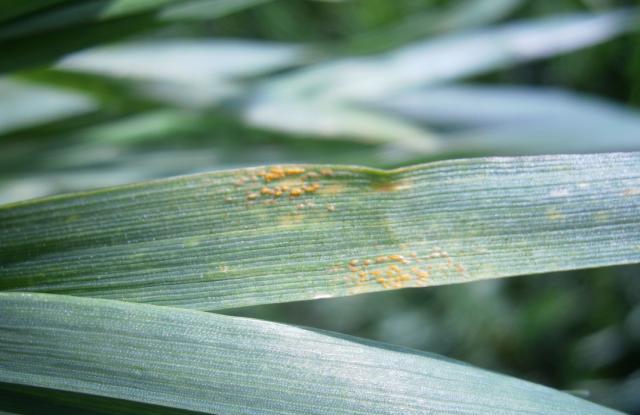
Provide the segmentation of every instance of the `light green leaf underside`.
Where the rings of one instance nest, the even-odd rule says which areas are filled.
[[[388,289],[456,283],[489,278],[638,262],[640,257],[640,153],[452,160],[390,171],[344,166],[301,166],[254,168],[187,176],[0,206],[0,289],[38,291],[99,297],[212,310],[239,306],[347,295]],[[288,173],[278,179],[279,168]],[[267,194],[281,190],[282,196]]]
[[[103,300],[41,294],[2,293],[0,299],[0,381],[102,396],[217,414],[436,414],[612,414],[616,412],[548,388],[481,370],[430,354],[373,343],[363,340],[268,322],[178,309]]]

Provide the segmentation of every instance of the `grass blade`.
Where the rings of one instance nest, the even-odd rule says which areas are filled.
[[[0,72],[8,72],[49,63],[69,53],[90,47],[115,41],[133,35],[167,26],[182,16],[188,21],[193,19],[193,14],[203,5],[185,0],[89,0],[77,2],[66,1],[59,5],[9,22],[0,28],[0,53],[14,57],[9,61],[0,61]],[[203,19],[213,19],[263,3],[265,1],[209,0],[209,13],[200,13]],[[25,11],[37,8],[29,3],[24,6]],[[16,11],[5,12],[9,15],[23,12],[15,6]],[[0,11],[0,21],[4,12]],[[50,4],[58,2],[49,0]]]
[[[354,338],[263,321],[169,308],[112,301],[42,294],[2,293],[0,298],[0,381],[6,384],[27,385],[217,414],[423,414],[427,413],[450,414],[613,414],[617,412],[548,388],[485,371],[438,356]]]
[[[345,53],[370,53],[383,51],[402,46],[409,42],[437,33],[459,31],[492,23],[503,18],[511,13],[523,4],[524,0],[466,0],[461,2],[457,2],[443,9],[431,9],[411,15],[399,22],[395,22],[390,26],[358,34],[348,41],[345,46],[341,47]]]
[[[321,63],[268,82],[265,86],[265,90],[277,96],[313,97],[317,99],[370,101],[383,98],[390,94],[428,84],[440,83],[471,76],[520,63],[548,57],[591,46],[637,28],[638,8],[597,14],[577,14],[534,20],[509,23],[499,26],[442,36],[409,45],[387,53],[372,57],[348,58]]]
[[[438,148],[440,157],[447,154],[481,154],[504,155],[547,154],[629,151],[640,150],[640,113],[608,101],[563,90],[525,87],[467,85],[455,85],[429,88],[398,95],[381,103],[382,109],[427,124],[433,128],[444,127],[447,132],[440,135],[443,139]],[[424,153],[425,157],[434,156]]]
[[[118,78],[128,78],[141,81],[174,82],[204,87],[215,81],[219,82],[236,78],[255,76],[261,73],[280,69],[302,62],[304,49],[293,44],[235,39],[175,39],[148,40],[134,41],[112,46],[105,46],[72,54],[62,59],[56,66],[62,69],[106,75]]]
[[[0,288],[92,296],[209,309],[345,295],[389,289],[456,283],[480,279],[639,262],[640,254],[640,153],[454,160],[388,171],[356,167],[322,166],[295,166],[247,169],[181,177],[9,205],[0,207]]]
[[[36,85],[11,79],[0,78],[0,94],[2,98],[0,102],[0,134],[27,127],[89,113],[98,109],[98,103],[89,97],[85,95],[50,86]]]
[[[561,89],[521,86],[460,84],[420,89],[397,95],[389,98],[378,104],[383,108],[407,117],[433,125],[444,126],[450,129],[466,129],[474,127],[485,127],[508,124],[516,125],[527,121],[543,123],[548,119],[564,120],[568,123],[588,122],[593,119],[602,120],[610,120],[610,124],[628,125],[640,130],[640,113],[617,103],[596,97]],[[620,131],[616,130],[613,136],[617,136]]]

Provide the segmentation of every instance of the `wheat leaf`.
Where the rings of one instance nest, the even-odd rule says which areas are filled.
[[[0,382],[83,394],[215,414],[424,414],[612,414],[616,412],[552,389],[485,371],[438,356],[354,338],[263,321],[178,309],[105,300],[43,294],[1,293],[0,299]],[[122,413],[102,400],[99,408],[105,412]],[[65,402],[72,405],[76,399],[72,397]]]
[[[640,153],[464,159],[440,162],[388,171],[342,166],[275,166],[187,176],[0,206],[0,288],[80,295],[208,309],[356,294],[381,290],[455,283],[490,278],[629,263],[640,261]]]

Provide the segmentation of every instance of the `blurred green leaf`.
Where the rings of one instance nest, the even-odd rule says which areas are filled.
[[[166,39],[139,41],[89,50],[70,55],[60,61],[56,66],[61,69],[83,73],[91,73],[115,78],[139,81],[138,90],[171,103],[177,103],[187,107],[210,105],[227,96],[237,94],[240,89],[237,83],[241,78],[255,76],[299,64],[305,60],[305,49],[297,45],[272,42],[264,42],[234,39],[174,39]]]
[[[565,414],[570,413],[613,414],[617,412],[548,388],[481,370],[438,356],[328,332],[320,332],[263,321],[155,306],[42,294],[1,293],[0,313],[3,317],[0,329],[0,382],[26,385],[209,413],[242,414],[352,414],[356,413],[413,414],[435,413],[478,414]],[[119,413],[117,405],[111,406],[103,399],[102,411]]]
[[[429,87],[411,91],[392,96],[380,103],[381,108],[392,110],[396,113],[433,125],[462,130],[474,127],[485,127],[534,121],[543,122],[550,119],[565,120],[572,123],[583,117],[582,122],[588,122],[593,119],[617,121],[624,126],[626,120],[630,127],[635,123],[636,129],[640,124],[640,113],[621,105],[603,99],[556,88],[504,85],[452,84],[444,86]],[[620,131],[615,130],[614,136]]]
[[[6,20],[44,8],[50,7],[51,5],[64,2],[69,0],[4,0],[2,7],[0,9],[0,21]]]
[[[28,15],[5,24],[0,30],[0,53],[12,56],[11,60],[0,62],[0,72],[12,71],[49,63],[69,53],[95,45],[112,42],[135,34],[159,28],[174,19],[186,18],[193,19],[196,13],[205,19],[214,19],[265,2],[254,0],[209,0],[207,6],[198,1],[178,0],[91,0],[87,1],[67,1],[55,7],[47,8],[38,13]],[[203,6],[207,9],[206,13],[202,12]]]
[[[145,30],[151,30],[160,26],[151,16],[146,14],[121,17],[105,21],[82,23],[41,34],[39,33],[31,34],[15,39],[0,40],[0,54],[13,57],[12,59],[0,61],[0,72],[8,72],[52,63],[58,58],[68,53],[98,44],[112,42]]]
[[[577,14],[504,24],[505,25],[442,36],[409,45],[379,56],[341,59],[318,64],[266,83],[264,91],[280,98],[294,97],[310,99],[367,101],[381,99],[390,94],[424,85],[445,82],[536,59],[544,58],[597,44],[638,27],[638,9],[630,9],[598,14]]]
[[[88,113],[98,109],[98,103],[86,95],[51,86],[36,85],[8,78],[0,79],[0,130],[1,134],[17,129]]]
[[[467,0],[455,2],[452,6],[442,9],[429,9],[423,12],[411,15],[399,22],[395,22],[389,26],[358,34],[347,41],[345,45],[339,48],[346,53],[369,53],[383,51],[395,47],[399,47],[423,37],[443,32],[459,31],[492,23],[508,15],[524,3],[524,0]]]
[[[263,100],[258,98],[244,103],[244,107],[239,111],[241,119],[249,125],[281,132],[324,138],[343,139],[372,144],[386,144],[395,146],[406,151],[417,151],[421,153],[433,153],[439,146],[437,137],[424,128],[397,117],[380,112],[348,105],[327,104],[320,102],[314,102],[268,99]]]
[[[614,103],[588,96],[555,89],[505,86],[451,85],[447,86],[427,88],[390,97],[380,104],[380,109],[446,130],[441,136],[440,154],[492,154],[513,155],[550,153],[627,151],[640,149],[640,113]]]
[[[455,160],[389,171],[337,166],[297,166],[248,169],[182,177],[2,206],[0,210],[0,289],[42,291],[209,309],[347,295],[390,289],[445,284],[525,274],[638,262],[640,255],[640,222],[637,214],[640,201],[640,153]]]
[[[212,19],[220,17],[242,10],[246,8],[256,6],[273,0],[218,0],[213,2],[210,0],[188,0],[172,6],[165,9],[160,12],[159,17],[162,20],[195,20]]]
[[[171,21],[185,19],[194,19],[198,20],[213,19],[253,6],[266,2],[271,0],[126,0],[95,0],[73,1],[66,0],[63,4],[13,21],[0,28],[0,39],[16,38],[42,32],[46,32],[92,21],[101,21],[133,15],[152,13],[155,19],[161,21]],[[63,3],[59,0],[55,3]]]

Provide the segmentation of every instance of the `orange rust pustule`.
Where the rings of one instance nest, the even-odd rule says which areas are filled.
[[[373,190],[377,192],[394,192],[410,188],[411,186],[409,182],[402,181],[398,182],[384,181],[379,181],[381,182],[376,182],[372,184]]]

